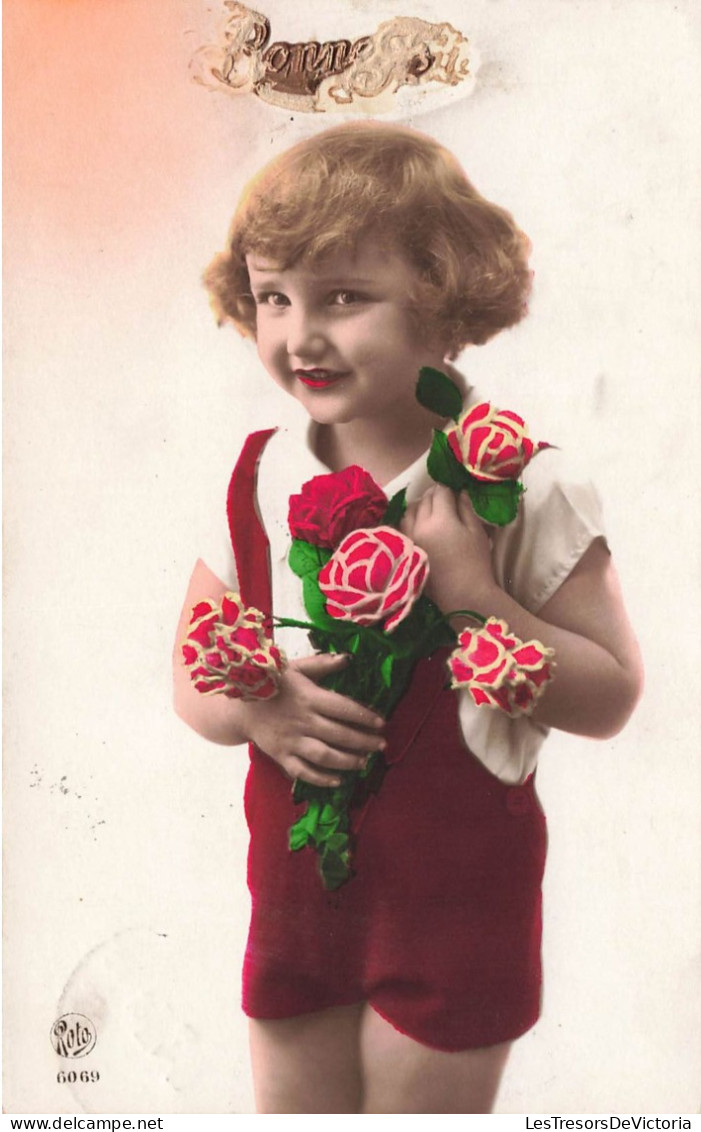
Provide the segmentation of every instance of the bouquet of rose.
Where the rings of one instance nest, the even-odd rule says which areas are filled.
[[[398,529],[406,506],[403,490],[389,500],[367,472],[357,466],[313,478],[290,498],[289,525],[292,541],[288,564],[301,579],[308,622],[276,617],[277,624],[307,629],[313,646],[320,651],[348,653],[353,659],[347,668],[324,680],[325,685],[389,716],[403,695],[417,660],[457,641],[448,619],[458,613],[471,617],[481,628],[464,630],[448,662],[453,688],[466,688],[476,704],[498,708],[513,716],[530,712],[552,676],[552,652],[535,641],[522,642],[510,633],[505,623],[468,610],[443,614],[423,592],[429,571],[427,555]],[[446,375],[428,368],[421,369],[416,398],[431,411],[455,421],[445,433],[436,430],[428,460],[429,475],[457,491],[468,490],[476,512],[487,521],[502,526],[515,518],[523,488],[517,478],[532,457],[548,444],[533,445],[521,417],[483,403],[463,412],[460,391]],[[205,601],[196,606],[182,654],[199,691],[246,697],[268,697],[276,692],[287,660],[265,632],[263,613],[242,607],[237,595],[226,594],[220,609]],[[292,800],[307,807],[291,828],[289,843],[293,852],[310,845],[317,852],[323,885],[335,890],[351,876],[350,808],[369,790],[379,789],[385,763],[379,752],[371,756],[364,771],[344,773],[339,787],[322,787],[296,780]]]
[[[455,635],[441,612],[423,592],[428,574],[427,554],[397,529],[405,508],[403,491],[388,501],[383,491],[363,468],[353,466],[340,472],[315,477],[290,499],[289,524],[293,541],[288,564],[302,580],[305,606],[312,625],[311,642],[319,651],[348,653],[353,659],[347,668],[327,679],[325,685],[389,716],[405,691],[417,660],[454,641]],[[320,787],[298,780],[293,791],[294,802],[307,802],[306,810],[290,830],[290,849],[297,850],[309,844],[318,852],[321,875],[326,888],[336,888],[350,876],[350,810],[360,794],[379,786],[384,765],[380,753],[373,754],[365,771],[344,773],[340,787]]]

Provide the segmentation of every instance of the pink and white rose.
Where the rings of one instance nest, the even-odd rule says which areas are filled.
[[[468,628],[460,634],[457,647],[448,659],[452,688],[468,690],[475,704],[499,708],[512,718],[525,714],[529,716],[553,675],[554,665],[554,651],[535,640],[524,642],[510,632],[506,621],[490,617],[480,629]]]
[[[518,479],[534,455],[551,445],[546,442],[534,443],[527,434],[527,428],[522,418],[512,411],[493,408],[489,402],[483,402],[465,411],[447,431],[448,442],[454,455],[474,478],[487,482],[497,482]]]
[[[326,599],[326,609],[329,615],[340,620],[350,620],[363,627],[384,621],[384,631],[391,633],[408,614],[424,588],[428,574],[428,558],[425,552],[399,531],[385,525],[371,529],[363,528],[347,534],[318,575],[319,586]]]
[[[222,693],[230,698],[253,699],[269,699],[277,694],[281,677],[287,662],[284,653],[276,647],[265,627],[265,617],[258,609],[244,606],[238,594],[227,592],[219,604],[206,598],[193,608],[188,634],[182,646],[183,659],[196,689],[203,694]]]

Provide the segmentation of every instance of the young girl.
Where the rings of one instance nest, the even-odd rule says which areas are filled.
[[[262,702],[202,696],[195,691],[175,647],[176,706],[181,717],[207,739],[226,744],[252,743],[245,807],[251,833],[248,875],[254,907],[244,968],[244,1008],[249,1017],[257,1109],[263,1113],[483,1113],[491,1110],[511,1042],[535,1023],[540,1003],[540,889],[545,851],[544,818],[534,790],[535,757],[550,727],[604,739],[622,728],[640,694],[641,666],[603,534],[597,496],[590,486],[566,481],[556,449],[541,452],[524,474],[527,489],[516,521],[500,529],[478,521],[467,496],[430,483],[425,466],[433,428],[445,425],[415,400],[419,367],[443,368],[467,344],[481,344],[522,317],[529,285],[528,242],[507,213],[478,195],[452,156],[430,138],[400,127],[358,122],[321,133],[274,160],[247,189],[234,218],[227,251],[216,258],[205,277],[220,315],[256,340],[259,357],[274,381],[303,405],[311,420],[307,437],[283,430],[249,437],[231,483],[229,515],[237,566],[196,563],[177,636],[180,646],[193,604],[238,588],[247,604],[306,620],[299,581],[286,562],[288,497],[315,475],[361,464],[390,495],[407,486],[409,505],[401,528],[430,558],[428,595],[445,611],[469,608],[504,619],[521,640],[537,639],[555,652],[557,672],[532,715],[511,719],[447,688],[444,655],[419,662],[407,693],[387,723],[369,708],[319,686],[321,679],[349,662],[341,655],[313,655],[302,631],[279,632],[291,660],[277,697]],[[390,768],[357,824],[353,878],[334,893],[322,889],[313,852],[288,850],[288,829],[296,817],[290,779],[330,786],[380,748]],[[466,405],[481,400],[468,387]]]

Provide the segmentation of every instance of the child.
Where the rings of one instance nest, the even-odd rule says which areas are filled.
[[[545,852],[544,818],[534,791],[535,758],[549,726],[602,739],[621,729],[640,694],[640,662],[603,534],[596,495],[590,486],[562,481],[558,451],[546,450],[529,466],[519,517],[506,528],[487,528],[474,514],[468,496],[431,484],[425,466],[433,428],[444,424],[414,399],[419,367],[443,368],[467,344],[481,344],[522,317],[530,281],[527,241],[508,213],[480,197],[451,155],[429,137],[395,126],[356,122],[317,135],[274,160],[250,186],[235,215],[227,251],[216,258],[205,276],[219,315],[256,340],[259,357],[275,382],[301,403],[312,421],[306,439],[284,431],[250,437],[233,478],[229,505],[239,575],[226,563],[215,573],[200,560],[190,581],[177,641],[182,641],[192,605],[237,587],[247,604],[270,610],[282,615],[305,619],[299,580],[288,567],[287,498],[312,476],[361,464],[390,495],[407,485],[409,504],[401,529],[430,557],[429,596],[445,611],[469,608],[504,619],[521,640],[537,639],[555,651],[557,672],[532,715],[511,719],[446,688],[445,656],[418,662],[411,686],[387,724],[375,712],[318,684],[348,662],[343,656],[314,655],[299,629],[279,633],[292,660],[276,698],[256,702],[198,695],[175,649],[176,707],[183,719],[212,742],[252,744],[245,806],[252,837],[248,873],[254,908],[244,968],[244,1008],[250,1017],[253,1070],[259,1112],[480,1113],[491,1111],[510,1043],[537,1021],[540,997],[540,888]],[[332,894],[321,887],[313,853],[288,851],[287,832],[295,818],[290,779],[329,786],[381,748],[390,767],[379,792],[364,809],[356,837],[353,879]],[[480,400],[467,388],[467,405]]]

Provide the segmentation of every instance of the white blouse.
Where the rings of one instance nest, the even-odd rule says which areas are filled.
[[[524,493],[517,518],[509,526],[491,529],[493,569],[498,584],[529,612],[536,613],[556,591],[594,540],[604,535],[599,495],[591,482],[578,482],[568,477],[562,453],[553,447],[538,454],[523,472]],[[303,602],[301,581],[286,564],[291,542],[288,526],[288,500],[308,480],[329,471],[312,452],[307,435],[294,427],[279,429],[266,444],[258,470],[258,509],[270,543],[270,552],[274,611],[278,615],[307,621]],[[521,784],[535,769],[537,755],[550,729],[523,716],[512,720],[499,710],[476,706],[467,692],[460,692],[459,716],[466,744],[492,774],[508,784]],[[406,486],[408,502],[419,499],[432,482],[426,472],[426,453],[383,488],[389,498]],[[291,658],[307,655],[310,649],[305,632],[297,629],[278,629],[275,637]],[[206,563],[232,589],[237,581],[232,549],[223,560]],[[481,398],[471,388],[465,404],[477,404]],[[479,610],[488,617],[489,610]]]

